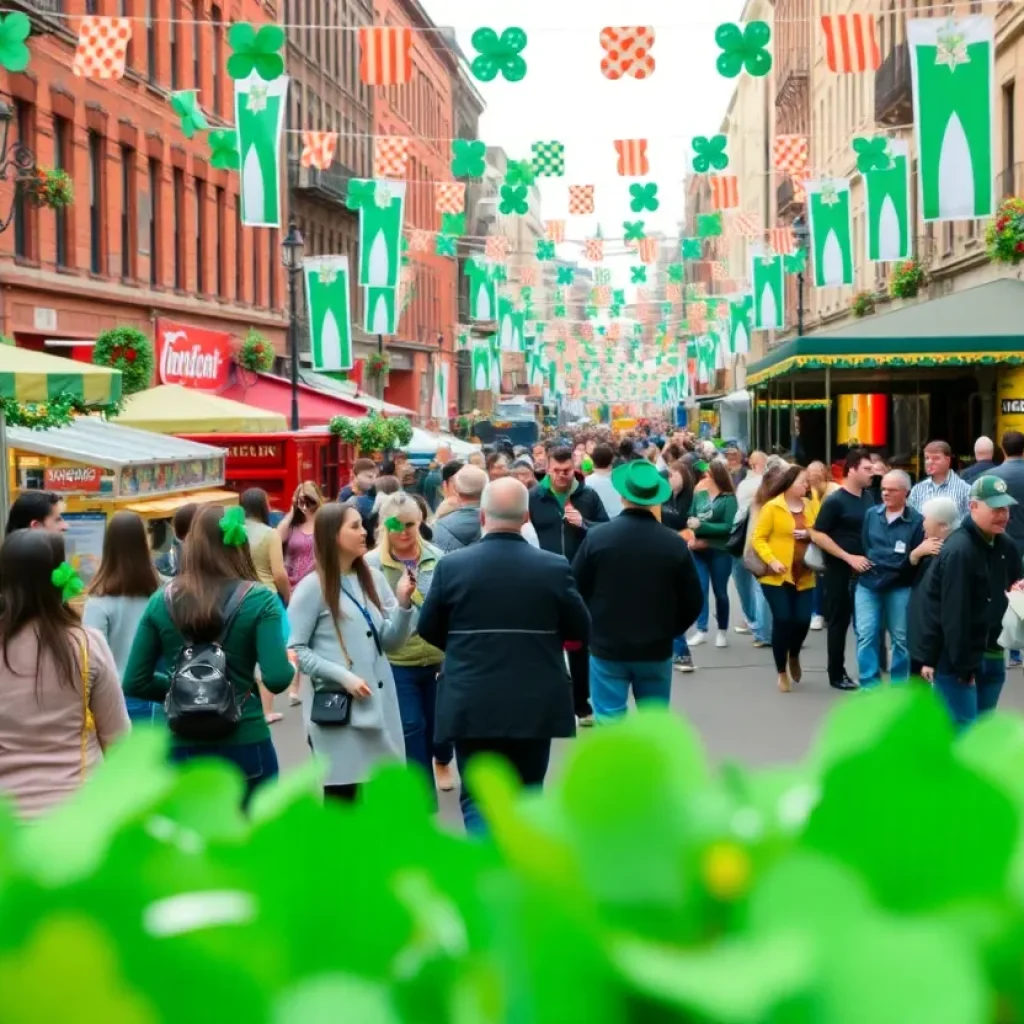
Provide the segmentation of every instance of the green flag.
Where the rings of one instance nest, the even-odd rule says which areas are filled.
[[[469,306],[471,319],[488,321],[497,319],[498,313],[495,281],[492,267],[477,256],[466,261],[465,274],[469,281]]]
[[[753,289],[753,328],[757,330],[782,330],[785,324],[784,277],[784,258],[762,247],[752,247],[751,278]]]
[[[753,305],[753,298],[750,294],[730,296],[729,301],[729,351],[734,356],[749,354],[750,349],[750,333],[752,329]]]
[[[491,390],[491,376],[492,368],[491,345],[490,338],[473,339],[471,346],[471,374],[474,391],[486,391]]]
[[[819,287],[854,284],[853,234],[850,183],[848,179],[830,178],[805,182],[808,200],[809,224],[814,270],[814,284]]]
[[[247,78],[235,80],[234,106],[239,146],[241,219],[243,225],[251,227],[280,227],[282,222],[281,209],[281,143],[289,78],[284,74],[271,81],[265,81],[254,71]]]
[[[366,198],[359,206],[359,249],[360,259],[359,282],[360,286],[397,288],[401,270],[402,238],[406,183],[389,179],[378,179],[370,183],[359,183],[365,185],[372,184],[372,189],[366,189]]]
[[[351,332],[349,264],[347,255],[306,257],[303,262],[305,279],[307,315],[310,347],[313,369],[317,371],[336,371],[352,369],[353,363]]]
[[[397,333],[399,316],[398,303],[398,289],[385,287],[367,287],[363,289],[364,303],[364,331],[369,334],[386,335],[393,335]]]
[[[911,206],[909,148],[907,140],[887,140],[888,167],[868,170],[863,176],[866,193],[867,225],[867,256],[870,261],[881,262],[903,261],[912,256],[912,235],[910,219]]]
[[[440,358],[435,362],[434,373],[433,390],[431,398],[431,416],[436,419],[448,420],[449,416],[449,361]]]

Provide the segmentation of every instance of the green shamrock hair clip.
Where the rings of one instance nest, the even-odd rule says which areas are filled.
[[[485,82],[493,81],[500,73],[506,80],[513,83],[521,81],[526,75],[527,65],[521,54],[527,44],[527,36],[523,28],[513,27],[505,29],[499,37],[493,28],[483,27],[476,30],[471,37],[472,46],[480,53],[471,63],[472,74],[478,79]]]
[[[717,59],[717,68],[721,77],[736,78],[744,68],[752,77],[764,77],[772,68],[772,57],[767,47],[771,39],[771,29],[765,21],[750,21],[741,29],[738,24],[724,23],[715,30],[715,42],[724,51]]]
[[[66,560],[51,572],[51,583],[61,591],[63,602],[67,603],[84,592],[84,585],[78,572]]]
[[[179,116],[181,129],[186,138],[192,139],[197,132],[207,131],[210,125],[198,104],[198,90],[182,90],[171,94],[171,105],[174,112]]]
[[[254,70],[264,81],[271,81],[281,76],[284,70],[284,59],[278,52],[285,43],[285,31],[281,26],[273,24],[262,25],[257,32],[248,22],[238,22],[228,29],[228,43],[232,51],[226,62],[227,74],[234,79],[246,79]]]
[[[692,144],[695,155],[692,161],[693,170],[697,173],[707,173],[710,169],[723,170],[728,167],[729,159],[726,153],[727,137],[723,134],[719,134],[710,138],[702,136],[693,137]]]
[[[857,155],[856,165],[859,172],[863,175],[875,170],[885,170],[890,167],[891,161],[888,152],[888,138],[884,136],[878,136],[873,138],[860,137],[852,139],[852,147]]]
[[[406,525],[396,516],[390,516],[384,523],[386,530],[390,533],[402,533]]]
[[[230,547],[240,547],[246,543],[248,538],[245,528],[245,511],[239,506],[234,506],[226,510],[219,522],[224,545]]]

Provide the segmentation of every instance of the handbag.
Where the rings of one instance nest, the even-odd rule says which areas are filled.
[[[730,555],[736,558],[742,558],[744,553],[749,516],[749,510],[742,518],[735,520],[731,528],[729,536],[726,544],[726,549]]]
[[[826,566],[824,553],[815,543],[810,543],[807,548],[804,554],[804,562],[805,566],[814,572],[820,574],[825,572]]]
[[[352,696],[346,691],[314,691],[311,708],[310,721],[320,726],[344,726],[349,724],[351,716],[352,704]]]
[[[754,576],[759,578],[770,574],[769,567],[757,552],[750,546],[744,552],[742,560],[743,566]]]

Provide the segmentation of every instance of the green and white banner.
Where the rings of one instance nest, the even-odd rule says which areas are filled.
[[[515,352],[525,352],[525,316],[523,312],[517,311],[511,297],[499,296],[497,301],[498,309],[498,332],[499,346],[502,351]]]
[[[863,176],[866,191],[868,260],[875,262],[894,262],[909,259],[912,254],[911,202],[909,148],[907,140],[888,140],[886,151],[889,161],[889,167],[869,170]]]
[[[850,184],[848,179],[832,178],[808,181],[805,185],[808,199],[809,223],[812,253],[814,258],[814,283],[816,287],[854,285],[853,231]]]
[[[482,259],[472,256],[466,263],[465,274],[469,281],[469,299],[470,319],[475,320],[490,321],[498,318],[498,308],[493,267]]]
[[[528,354],[527,361],[527,376],[528,384],[531,388],[537,386],[542,386],[546,378],[546,368],[543,354],[539,345],[535,345]]]
[[[502,386],[503,367],[501,349],[493,338],[490,350],[491,356],[491,389],[494,394],[500,394]]]
[[[433,388],[431,399],[431,416],[436,419],[448,420],[449,416],[449,379],[450,363],[446,360],[439,358],[435,361]]]
[[[305,281],[307,315],[312,366],[315,371],[338,371],[351,369],[353,365],[351,329],[349,264],[347,255],[307,257],[303,261]]]
[[[401,245],[407,182],[388,179],[375,179],[373,185],[372,198],[360,204],[359,231],[359,246],[360,260],[359,285],[366,287],[398,288],[401,271]]]
[[[753,314],[753,330],[783,330],[785,325],[784,257],[763,246],[751,246],[751,270]]]
[[[993,217],[996,203],[994,142],[995,46],[994,20],[991,16],[977,15],[960,18],[907,19],[907,39],[911,57],[914,119],[922,218],[925,222]]]
[[[750,333],[753,328],[753,298],[751,294],[731,295],[728,300],[730,316],[729,323],[729,347],[731,356],[746,356],[750,350]]]
[[[398,288],[384,287],[365,287],[363,291],[364,321],[363,328],[366,333],[378,335],[393,335],[397,333],[400,312],[398,308]]]
[[[234,105],[239,147],[241,219],[243,225],[251,227],[282,227],[281,142],[286,110],[286,102],[289,79],[285,74],[271,81],[265,81],[255,71],[246,78],[234,80]]]
[[[491,380],[492,366],[491,343],[489,338],[475,339],[471,342],[471,374],[473,391],[489,391],[492,387]]]

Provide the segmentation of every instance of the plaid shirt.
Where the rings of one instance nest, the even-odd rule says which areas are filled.
[[[923,505],[932,498],[941,497],[951,498],[956,504],[961,516],[965,516],[969,511],[969,506],[971,486],[960,477],[951,469],[946,479],[941,485],[936,485],[929,476],[912,487],[909,498],[908,504],[918,511],[922,511]]]

